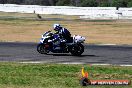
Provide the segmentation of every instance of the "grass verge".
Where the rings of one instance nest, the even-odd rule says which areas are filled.
[[[84,66],[86,71],[88,71],[90,79],[125,79],[132,80],[132,67],[128,67],[112,66],[98,66],[82,65],[72,65],[54,64],[29,64],[11,63],[2,63],[1,61],[0,66],[0,88],[38,88],[82,88],[79,83],[79,79],[81,78],[81,74],[80,71],[82,66]],[[86,88],[131,88],[132,86],[132,85],[129,85],[125,86],[89,86]]]

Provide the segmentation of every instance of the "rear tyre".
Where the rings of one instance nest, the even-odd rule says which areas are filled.
[[[81,44],[75,44],[77,45],[73,45],[71,48],[71,51],[70,51],[72,55],[76,56],[80,56],[84,51],[84,46]]]
[[[41,54],[47,54],[49,51],[46,49],[45,48],[43,44],[39,44],[37,47],[37,51]]]

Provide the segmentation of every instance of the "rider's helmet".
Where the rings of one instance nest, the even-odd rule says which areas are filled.
[[[61,27],[60,24],[55,24],[54,23],[53,28],[55,31],[59,31]]]

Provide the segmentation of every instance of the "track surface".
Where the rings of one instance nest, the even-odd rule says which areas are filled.
[[[69,54],[55,54],[49,53],[51,54],[45,55],[39,54],[36,50],[36,48],[37,44],[35,43],[3,43],[4,42],[0,43],[0,61],[16,61],[20,62],[35,61],[41,61],[45,63],[69,63],[71,62],[76,63],[80,63],[97,64],[118,64],[116,65],[123,64],[127,64],[132,65],[132,46],[114,46],[96,45],[85,45],[85,51],[82,56],[78,57],[76,56],[72,56]]]

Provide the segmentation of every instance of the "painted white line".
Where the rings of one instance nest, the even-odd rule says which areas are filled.
[[[119,65],[122,66],[131,67],[132,65]]]
[[[47,62],[35,61],[30,61],[28,62],[20,62],[18,63],[29,64],[27,63],[31,64],[29,63],[34,64],[38,64],[43,63],[47,63]]]
[[[132,65],[129,65],[125,64],[127,65],[123,64],[125,65],[121,64],[119,65],[113,64],[93,64],[91,65],[97,66],[101,65],[102,66],[120,66],[127,67],[131,67]]]
[[[66,62],[62,63],[57,63],[60,64],[85,64],[87,63],[79,62]]]
[[[118,44],[96,44],[99,45],[103,45],[110,46],[114,46]]]
[[[91,64],[95,66],[101,65],[102,66],[113,65],[111,64]]]
[[[27,64],[30,63],[34,64],[45,63],[53,63],[55,62],[51,62],[41,61],[31,61],[27,62],[20,62],[18,63],[23,63]],[[63,63],[56,63],[59,64],[87,64],[85,63],[81,62],[83,63],[77,62],[65,62]]]
[[[66,62],[62,63],[55,63],[58,64],[90,64],[92,66],[119,66],[128,67],[132,67],[132,65],[126,64],[127,65],[123,64],[119,65],[113,64],[93,64],[80,62]],[[48,63],[53,63],[55,62],[51,62],[41,61],[31,61],[27,62],[20,62],[18,63],[29,64],[27,63],[31,64],[29,63],[34,64]]]

